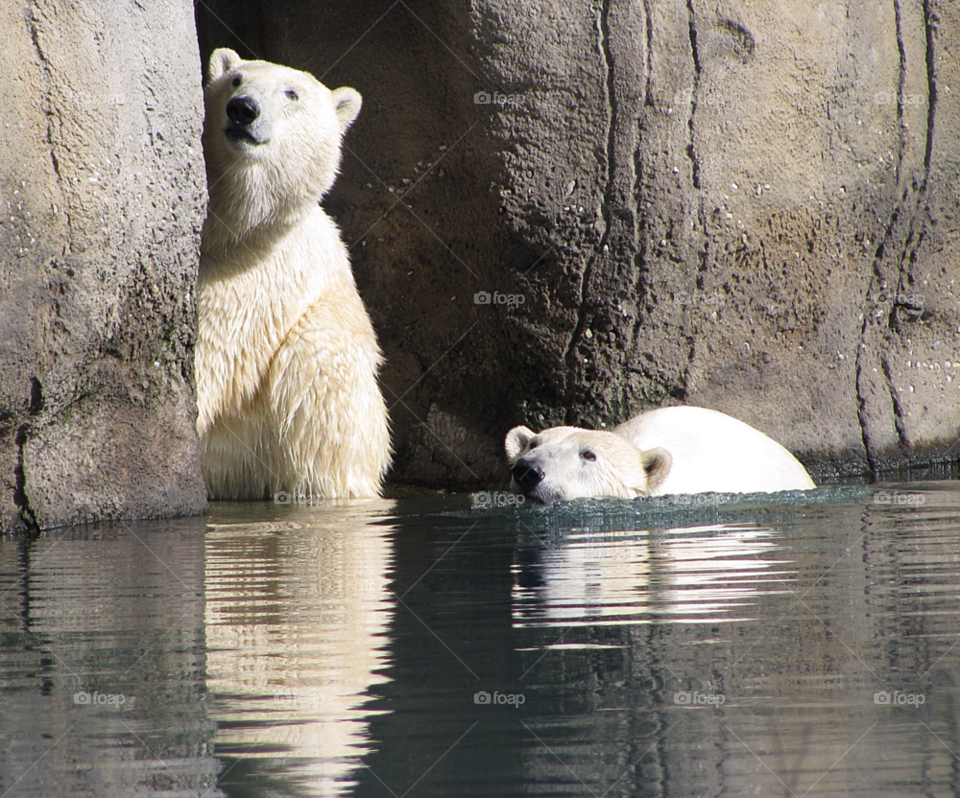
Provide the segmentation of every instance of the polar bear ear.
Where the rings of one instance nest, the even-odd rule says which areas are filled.
[[[640,452],[642,466],[646,474],[647,482],[645,494],[649,495],[664,482],[672,466],[672,457],[668,451],[660,447]]]
[[[239,55],[234,50],[227,48],[220,48],[213,51],[209,59],[207,73],[208,82],[213,82],[223,75],[238,66],[242,61]]]
[[[526,447],[529,442],[537,434],[525,426],[517,426],[509,431],[506,436],[504,444],[505,453],[509,464],[512,466]]]
[[[337,117],[340,122],[341,128],[341,133],[345,132],[350,126],[356,118],[361,108],[362,102],[362,98],[359,92],[352,88],[348,87],[340,87],[331,92]]]

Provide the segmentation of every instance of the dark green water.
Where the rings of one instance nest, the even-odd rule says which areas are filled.
[[[941,481],[867,488],[851,486],[760,498],[705,497],[632,502],[596,501],[548,509],[473,509],[467,495],[320,506],[217,505],[207,519],[64,530],[33,541],[0,538],[0,796],[396,796],[945,796],[960,795],[960,482]]]

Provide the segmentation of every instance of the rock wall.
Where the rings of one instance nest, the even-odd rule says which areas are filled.
[[[364,95],[364,110],[348,136],[342,177],[325,204],[338,218],[389,361],[384,378],[398,446],[395,480],[462,486],[504,477],[499,441],[512,423],[611,425],[644,408],[683,401],[729,412],[783,441],[819,474],[861,473],[891,465],[956,458],[960,418],[960,359],[958,173],[960,7],[948,2],[895,0],[885,6],[804,2],[546,2],[425,0],[324,5],[298,0],[273,5],[212,0],[196,6],[202,58],[216,45],[311,71],[330,86],[350,84]]]
[[[112,517],[141,517],[195,513],[205,508],[205,495],[199,470],[193,391],[194,288],[200,227],[205,209],[205,184],[200,137],[202,107],[193,5],[181,0],[118,8],[103,0],[74,5],[45,2],[5,5],[0,31],[3,90],[0,94],[0,339],[0,531],[34,529]]]

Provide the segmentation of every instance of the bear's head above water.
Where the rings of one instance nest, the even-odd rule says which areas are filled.
[[[668,452],[660,448],[642,451],[625,438],[612,432],[587,430],[575,427],[554,427],[537,434],[524,425],[511,429],[505,440],[505,452],[511,472],[511,490],[535,501],[550,504],[556,501],[588,497],[636,498],[652,493],[671,470],[672,458]]]
[[[240,239],[260,226],[295,220],[300,211],[315,204],[334,184],[341,158],[341,138],[360,112],[361,94],[346,86],[331,91],[309,73],[262,61],[243,61],[235,51],[223,48],[214,51],[209,60],[205,93],[205,121],[203,139],[210,199],[209,212],[212,219],[230,219],[229,238]]]

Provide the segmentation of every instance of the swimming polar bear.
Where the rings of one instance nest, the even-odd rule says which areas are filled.
[[[562,426],[535,433],[524,425],[513,428],[505,438],[505,453],[511,469],[511,490],[533,500],[548,504],[561,500],[591,497],[635,498],[639,496],[717,492],[747,493],[810,489],[816,487],[803,465],[783,446],[747,424],[717,411],[696,407],[669,407],[643,413],[607,432]]]

